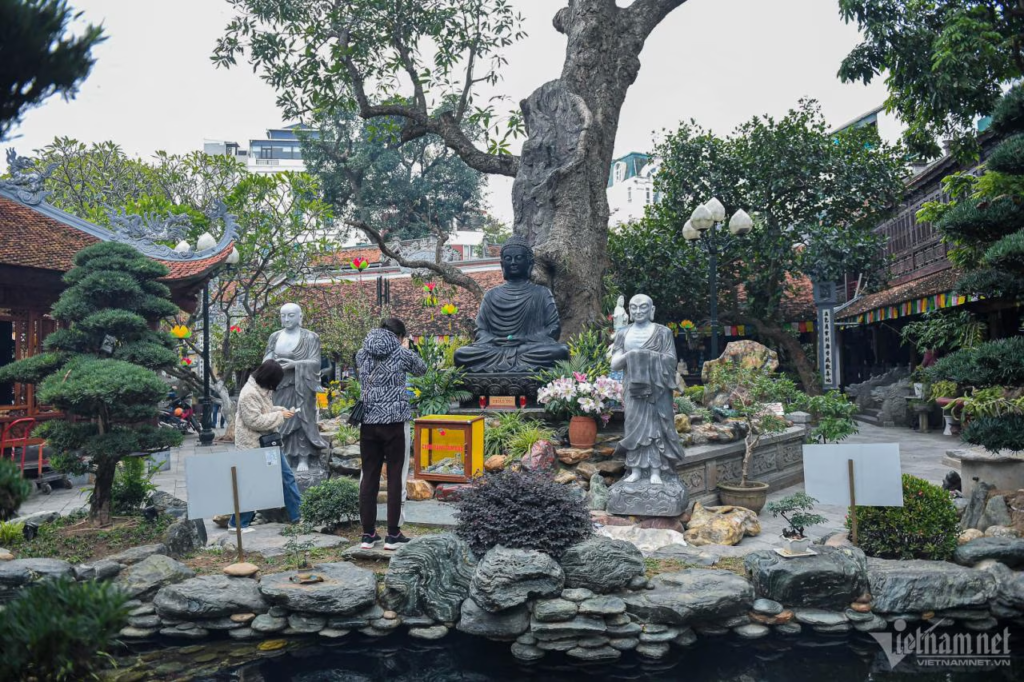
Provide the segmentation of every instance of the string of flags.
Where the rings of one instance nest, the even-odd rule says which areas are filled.
[[[953,295],[950,291],[904,302],[898,305],[887,306],[875,309],[861,314],[856,317],[857,323],[866,324],[893,319],[900,317],[925,313],[935,310],[959,306],[971,302],[981,300],[980,296],[973,296]]]

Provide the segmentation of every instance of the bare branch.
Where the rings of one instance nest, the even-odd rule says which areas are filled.
[[[347,219],[344,223],[361,230],[373,241],[384,255],[404,267],[412,269],[427,269],[439,275],[443,281],[465,289],[478,299],[482,299],[484,291],[477,281],[457,268],[447,263],[437,263],[427,260],[414,260],[406,259],[387,245],[381,232],[362,220]]]

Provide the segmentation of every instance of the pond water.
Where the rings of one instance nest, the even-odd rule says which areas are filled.
[[[397,635],[384,640],[355,636],[331,647],[314,643],[292,647],[220,672],[192,677],[195,682],[331,682],[500,682],[526,680],[542,682],[573,682],[579,680],[642,680],[654,682],[979,682],[1024,682],[1024,630],[1010,634],[1012,658],[1002,667],[935,667],[907,658],[891,672],[879,645],[870,637],[789,639],[769,638],[752,642],[731,638],[703,639],[686,651],[674,647],[667,658],[653,663],[629,653],[615,663],[581,664],[553,652],[537,663],[521,663],[511,656],[507,645],[455,633],[441,641],[428,643]]]

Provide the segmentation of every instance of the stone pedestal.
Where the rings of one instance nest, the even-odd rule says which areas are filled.
[[[676,475],[663,475],[663,484],[653,485],[648,478],[631,483],[621,480],[610,487],[607,508],[608,513],[623,515],[677,517],[687,509],[688,501],[688,492]]]
[[[480,396],[508,396],[517,397],[525,395],[530,406],[535,405],[538,391],[541,385],[531,373],[466,373],[463,378],[463,386],[473,397],[463,405],[470,406],[478,406]]]
[[[297,470],[299,459],[297,456],[286,455],[289,464],[295,477],[300,492],[303,493],[310,487],[320,484],[327,479],[327,473],[324,464],[326,457],[322,456],[322,453],[316,453],[308,457],[308,470],[303,472]]]

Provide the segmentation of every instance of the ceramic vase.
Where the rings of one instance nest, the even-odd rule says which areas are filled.
[[[573,416],[570,420],[568,433],[569,437],[570,445],[575,448],[589,448],[593,447],[596,441],[597,426],[595,418],[587,416]]]

